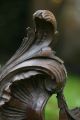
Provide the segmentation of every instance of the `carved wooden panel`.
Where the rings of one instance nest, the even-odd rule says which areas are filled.
[[[55,17],[50,11],[46,10],[38,10],[33,14],[33,18],[35,25],[36,26],[32,29],[33,28],[27,28],[27,32],[20,47],[13,56],[0,70],[0,120],[43,120],[45,119],[44,115],[45,109],[45,107],[49,98],[50,98],[52,94],[56,94],[57,95],[58,105],[60,110],[59,115],[59,120],[80,120],[80,109],[78,108],[72,109],[74,110],[69,110],[65,100],[63,92],[66,81],[67,73],[62,60],[57,57],[53,49],[53,46],[55,42],[55,37],[57,33],[57,25]]]

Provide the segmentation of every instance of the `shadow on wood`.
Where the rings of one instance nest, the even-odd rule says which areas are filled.
[[[59,119],[62,120],[80,120],[80,109],[76,108],[70,111],[67,105],[63,94],[63,90],[66,82],[66,79],[67,75],[66,70],[63,64],[63,61],[56,56],[55,53],[52,49],[55,42],[55,37],[57,33],[57,25],[55,17],[50,11],[46,10],[38,10],[38,11],[34,13],[33,17],[35,24],[34,29],[28,28],[27,29],[27,34],[24,38],[22,43],[20,47],[10,60],[1,68],[0,73],[0,120],[28,120],[43,120],[45,119],[44,115],[45,109],[45,104],[46,106],[48,100],[51,96],[53,94],[57,94],[58,105],[60,109],[59,115]]]

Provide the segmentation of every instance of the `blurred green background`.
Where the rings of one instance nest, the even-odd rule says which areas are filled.
[[[56,53],[60,58],[64,60],[68,73],[67,85],[66,85],[64,93],[68,104],[70,108],[73,108],[75,106],[80,106],[80,82],[80,0],[6,0],[0,0],[0,61],[1,65],[5,64],[5,63],[14,53],[18,48],[21,43],[22,39],[24,36],[25,35],[26,27],[30,26],[31,27],[33,26],[32,15],[36,10],[41,9],[46,9],[51,10],[54,14],[57,20],[58,29],[59,33],[58,37],[58,41],[55,46],[54,51],[55,49],[57,53]],[[58,120],[58,108],[56,99],[55,95],[51,97],[46,107],[46,120]]]

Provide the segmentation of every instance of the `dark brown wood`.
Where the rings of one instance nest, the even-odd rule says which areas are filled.
[[[56,94],[57,95],[58,105],[60,109],[59,116],[59,120],[80,120],[80,109],[76,108],[70,111],[66,103],[63,93],[64,88],[66,81],[67,73],[62,60],[58,58],[52,48],[55,42],[55,37],[57,33],[57,25],[55,17],[50,11],[46,10],[38,10],[38,11],[34,13],[33,18],[35,24],[34,29],[28,28],[27,29],[27,33],[20,47],[10,60],[0,69],[0,120],[43,120],[45,119],[44,115],[45,109],[45,107],[49,98],[50,98],[52,94]]]

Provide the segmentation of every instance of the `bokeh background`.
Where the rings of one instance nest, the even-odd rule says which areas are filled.
[[[46,9],[51,10],[54,14],[57,20],[58,29],[59,33],[58,37],[58,41],[55,46],[54,50],[56,50],[56,52],[57,56],[58,56],[65,61],[65,65],[67,69],[68,73],[67,84],[65,88],[64,94],[65,94],[67,102],[69,106],[69,108],[73,108],[75,106],[80,106],[80,0],[0,0],[0,64],[3,65],[4,65],[7,60],[13,55],[18,48],[21,43],[23,37],[24,37],[26,29],[26,27],[30,26],[31,27],[33,26],[32,15],[36,10],[41,9]],[[58,108],[55,94],[54,96],[51,97],[46,107],[46,116],[45,114],[46,120],[58,120]]]

